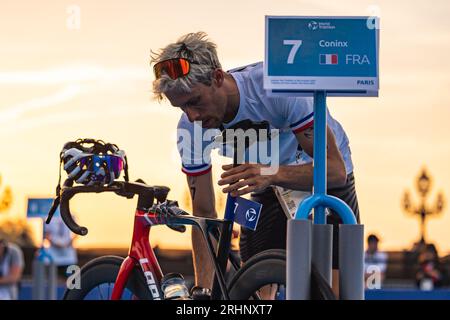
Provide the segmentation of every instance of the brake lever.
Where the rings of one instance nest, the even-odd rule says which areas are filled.
[[[178,203],[179,202],[170,200],[163,201],[165,202],[154,204],[151,210],[161,215],[164,215],[172,217],[176,217],[182,215],[188,215],[188,213],[178,207]],[[183,233],[187,230],[185,225],[171,225],[169,222],[165,225],[175,231]]]
[[[176,201],[168,200],[164,201],[168,203],[168,206],[175,216],[186,215],[188,215],[188,213],[178,207],[178,202]],[[184,225],[172,225],[168,224],[167,226],[173,230],[179,232],[184,233],[186,230],[186,226]]]

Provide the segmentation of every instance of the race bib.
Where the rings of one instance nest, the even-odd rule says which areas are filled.
[[[294,218],[300,204],[305,198],[311,195],[311,192],[307,192],[289,189],[277,186],[272,186],[273,189],[286,216],[289,220]]]

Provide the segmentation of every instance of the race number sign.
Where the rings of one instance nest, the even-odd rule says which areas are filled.
[[[265,45],[264,88],[276,95],[310,95],[315,91],[326,91],[328,96],[378,96],[379,84],[378,59],[379,35],[379,19],[375,17],[300,17],[266,16],[265,33],[266,38]]]
[[[255,230],[257,226],[262,208],[262,204],[257,202],[246,199],[242,197],[237,197],[235,203],[234,211],[235,215],[235,222],[244,227],[248,229]]]

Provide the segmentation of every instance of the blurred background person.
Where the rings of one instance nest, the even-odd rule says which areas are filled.
[[[77,264],[78,260],[76,251],[73,245],[73,240],[74,238],[71,232],[62,220],[59,214],[54,216],[50,224],[44,224],[44,246],[46,251],[51,257],[55,265],[59,267],[59,272],[61,275],[65,275],[65,271],[63,267],[66,267],[70,265]]]
[[[418,260],[419,268],[416,274],[416,283],[418,287],[422,290],[431,290],[442,287],[446,284],[447,280],[447,274],[441,264],[440,265],[439,256],[436,247],[432,244],[428,244],[425,248],[420,254]]]
[[[384,280],[387,267],[387,255],[385,252],[379,251],[378,247],[379,239],[376,235],[370,234],[367,239],[367,250],[365,251],[364,258],[365,281],[366,287],[371,288],[367,285],[371,277],[379,277],[377,282],[379,282],[379,290]]]
[[[0,241],[0,300],[14,300],[18,299],[19,283],[21,279],[24,266],[24,259],[22,250],[18,246],[14,244],[9,242],[2,238]]]

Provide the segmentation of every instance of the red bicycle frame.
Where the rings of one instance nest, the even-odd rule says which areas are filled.
[[[138,263],[143,271],[148,287],[154,300],[159,300],[163,298],[159,287],[163,274],[153,250],[149,242],[149,237],[151,226],[148,216],[152,213],[147,213],[141,210],[137,209],[135,213],[132,241],[128,255],[123,262],[120,268],[112,293],[111,300],[120,300],[127,282],[131,273]]]

